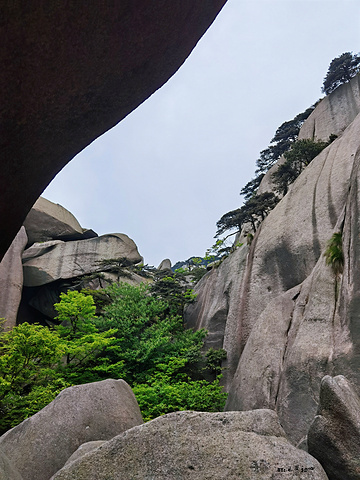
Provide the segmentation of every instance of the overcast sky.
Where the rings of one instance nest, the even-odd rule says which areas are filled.
[[[118,232],[128,234],[136,243],[147,264],[156,266],[166,257],[174,263],[194,255],[202,256],[213,243],[217,220],[226,212],[241,206],[240,190],[253,177],[259,152],[268,146],[278,126],[306,109],[321,97],[321,86],[331,60],[346,51],[360,52],[360,0],[229,0],[222,11],[181,68],[163,87],[119,124],[90,145],[68,164],[44,192],[44,197],[69,209],[77,218],[83,227],[92,228],[99,234]]]

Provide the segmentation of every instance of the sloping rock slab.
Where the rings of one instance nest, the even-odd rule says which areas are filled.
[[[36,244],[25,251],[23,256],[24,278],[24,285],[30,287],[43,285],[61,279],[67,279],[92,273],[101,271],[103,268],[101,262],[105,260],[126,258],[124,259],[131,264],[139,263],[142,259],[133,240],[131,240],[126,234],[115,233],[105,235],[95,238],[84,240],[68,242],[54,241],[41,244]]]
[[[358,480],[360,476],[360,399],[351,385],[344,376],[340,375],[335,377],[326,376],[322,379],[320,394],[320,402],[318,412],[310,428],[308,436],[308,448],[310,453],[320,461],[331,480]]]
[[[79,223],[72,213],[60,205],[52,202],[44,198],[40,197],[36,202],[25,219],[24,224],[28,237],[29,244],[57,239],[78,240],[83,237],[83,230]]]
[[[106,442],[103,440],[97,440],[99,441],[95,441],[87,442],[81,445],[80,446],[71,456],[64,465],[67,465],[76,460],[80,458],[86,454],[94,450]]]
[[[284,433],[279,424],[275,413],[269,410],[258,410],[249,412],[207,413],[191,412],[180,412],[166,415],[141,426],[133,428],[104,444],[97,449],[65,467],[51,478],[54,480],[144,479],[171,480],[194,479],[198,480],[265,479],[323,479],[327,478],[320,464],[308,454],[293,447],[284,437]]]
[[[10,462],[4,453],[0,451],[0,480],[23,480],[21,476],[11,464]]]
[[[67,460],[80,445],[86,442],[96,440],[107,440],[132,427],[143,423],[140,411],[134,395],[127,383],[122,380],[109,380],[76,386],[65,389],[58,395],[56,399],[36,414],[4,434],[0,439],[0,449],[8,458],[11,463],[26,480],[47,480],[64,465]]]
[[[5,329],[9,330],[16,325],[17,314],[21,298],[23,282],[22,254],[27,242],[27,237],[24,227],[21,228],[2,260],[0,264],[0,318],[6,318]]]

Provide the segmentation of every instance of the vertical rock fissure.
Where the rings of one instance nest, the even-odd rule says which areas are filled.
[[[294,302],[294,306],[291,312],[289,320],[289,324],[287,329],[285,335],[286,340],[285,341],[283,353],[279,367],[279,371],[278,382],[276,390],[275,399],[275,409],[278,413],[278,401],[280,393],[280,390],[282,383],[284,368],[285,360],[289,344],[289,336],[290,330],[292,326],[294,317],[295,301]]]
[[[335,160],[337,157],[337,152],[339,148],[339,146],[337,143],[336,148],[336,152],[333,154],[330,169],[329,179],[327,187],[327,200],[329,216],[330,223],[332,227],[333,228],[334,228],[337,221],[337,218],[335,206],[333,200],[332,191],[332,187],[331,178]]]
[[[317,177],[315,184],[313,193],[312,206],[312,218],[313,240],[313,251],[315,259],[315,263],[318,260],[321,254],[321,246],[319,238],[318,228],[317,224],[316,207],[316,200],[318,183],[323,171],[328,155],[328,151],[327,151],[323,161],[321,169]]]
[[[250,332],[247,315],[247,310],[252,270],[256,246],[260,232],[261,232],[262,225],[261,223],[255,234],[251,244],[249,250],[246,262],[245,271],[242,283],[242,286],[240,294],[239,311],[240,313],[236,336],[238,340],[239,349],[234,360],[233,365],[236,365],[235,369],[236,369]]]

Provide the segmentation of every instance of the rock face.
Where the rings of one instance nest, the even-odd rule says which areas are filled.
[[[360,399],[351,385],[343,376],[330,377],[326,375],[321,383],[319,410],[309,430],[308,441],[309,452],[317,458],[322,464],[330,480],[358,480],[360,476]]]
[[[195,290],[198,295],[196,303],[188,308],[186,318],[189,326],[208,329],[217,346],[223,347],[228,353],[224,381],[229,396],[226,410],[272,408],[278,412],[281,424],[294,444],[303,441],[317,409],[321,378],[325,375],[345,375],[360,391],[360,344],[359,323],[360,285],[357,273],[360,267],[359,213],[360,115],[356,115],[356,109],[348,116],[342,113],[341,95],[345,96],[343,104],[356,106],[345,98],[354,98],[359,79],[355,78],[351,83],[339,88],[329,98],[321,102],[303,125],[302,132],[307,132],[309,122],[316,118],[319,126],[324,102],[331,105],[333,118],[340,115],[341,121],[334,120],[322,135],[328,137],[329,132],[340,135],[335,141],[318,155],[293,184],[287,194],[261,224],[250,247],[243,245],[203,278]],[[336,275],[325,263],[323,254],[333,232],[342,232],[344,259],[344,273]],[[331,113],[326,109],[326,122]],[[345,128],[346,121],[352,122]]]
[[[107,440],[132,427],[143,423],[139,408],[130,387],[122,380],[104,380],[104,381],[67,388],[58,395],[56,399],[36,414],[4,434],[0,439],[0,451],[4,453],[12,464],[20,473],[24,480],[47,480],[64,465],[67,460],[81,444],[94,440]]]
[[[5,328],[6,330],[10,329],[16,325],[17,313],[21,298],[23,282],[22,254],[27,243],[27,236],[24,227],[22,227],[15,238],[0,264],[0,318],[6,318]]]
[[[0,258],[4,255],[33,205],[44,189],[59,171],[78,153],[96,138],[115,125],[165,83],[180,67],[220,11],[226,0],[210,0],[202,3],[189,0],[160,0],[154,3],[143,0],[124,0],[120,2],[87,5],[80,2],[33,4],[21,2],[12,2],[2,6],[1,50],[0,60],[3,67],[0,78],[0,94],[2,135],[1,152],[2,159],[0,221],[3,229],[0,241]]]
[[[21,476],[11,464],[9,460],[4,453],[0,451],[0,480],[23,480]]]
[[[76,460],[80,458],[86,454],[94,450],[106,442],[105,440],[97,440],[99,441],[94,441],[83,443],[70,457],[65,464],[66,465],[67,465]]]
[[[82,239],[84,235],[83,230],[76,218],[70,212],[60,205],[53,203],[41,196],[36,202],[25,219],[24,225],[28,238],[29,246],[36,242],[44,242],[52,240],[77,240]]]
[[[171,268],[171,263],[170,259],[164,259],[160,264],[158,267],[158,270],[170,270]]]
[[[51,478],[55,480],[96,480],[103,478],[178,480],[193,479],[199,480],[212,479],[281,479],[285,473],[286,478],[317,479],[326,480],[326,476],[320,464],[306,452],[296,449],[287,441],[279,424],[275,413],[267,410],[258,410],[251,412],[205,413],[191,412],[181,412],[165,415],[143,425],[127,431],[102,445],[91,453],[66,466]]]
[[[319,140],[328,141],[330,134],[341,135],[356,117],[360,111],[360,76],[355,76],[350,82],[342,85],[331,94],[322,99],[315,109],[308,118],[302,128],[299,135],[299,139],[308,138],[313,138]]]
[[[124,258],[130,264],[134,264],[139,263],[142,259],[134,242],[127,235],[115,233],[85,240],[69,242],[53,241],[40,244],[36,244],[25,251],[23,256],[24,262],[24,285],[30,287],[38,286],[53,282],[60,279],[67,279],[84,275],[102,270],[104,267],[101,262],[113,259],[120,259]]]

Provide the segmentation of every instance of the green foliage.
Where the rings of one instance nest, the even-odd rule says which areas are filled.
[[[66,382],[59,380],[56,369],[62,357],[66,352],[66,344],[60,337],[58,333],[50,330],[46,327],[24,323],[9,331],[0,334],[0,432],[2,433],[34,413],[54,398],[59,391],[67,386]]]
[[[17,425],[27,418],[33,415],[50,403],[64,389],[72,385],[61,378],[54,378],[45,385],[33,385],[28,394],[25,392],[21,394],[12,392],[8,393],[1,401],[0,408],[0,434],[5,433],[8,429]]]
[[[92,296],[83,294],[75,290],[64,293],[60,293],[60,303],[54,304],[54,308],[58,311],[58,316],[55,318],[60,322],[66,324],[59,330],[74,338],[81,334],[94,331],[94,327],[91,321],[95,316],[96,307]]]
[[[308,139],[305,139],[295,142],[290,150],[284,154],[285,160],[272,175],[272,179],[275,184],[276,191],[283,196],[287,193],[289,185],[295,181],[302,171],[325,147],[329,145],[329,142],[315,141]]]
[[[272,192],[265,192],[258,195],[253,195],[242,207],[224,214],[217,223],[217,231],[215,237],[217,237],[229,230],[236,230],[233,234],[241,231],[246,224],[250,223],[254,233],[256,230],[258,225],[274,207],[275,207],[279,200]]]
[[[249,182],[241,189],[240,194],[244,196],[245,200],[248,200],[255,194],[259,187],[262,180],[265,175],[265,173],[261,173]]]
[[[348,82],[359,72],[360,68],[360,55],[353,54],[352,52],[345,52],[331,61],[329,68],[323,83],[322,92],[327,95],[331,93],[342,84]]]
[[[327,146],[328,146],[328,142],[319,141],[315,141],[310,139],[303,139],[294,143],[294,144],[290,150],[284,154],[286,160],[300,173],[304,167],[308,166],[313,159]]]
[[[60,294],[60,302],[53,305],[58,313],[56,319],[62,323],[56,329],[62,339],[67,342],[66,355],[66,362],[68,366],[68,370],[76,375],[79,368],[87,368],[88,363],[96,358],[99,353],[106,347],[112,343],[114,330],[108,329],[104,332],[100,334],[95,324],[96,318],[95,312],[96,308],[93,297],[76,291],[67,291],[69,292]]]
[[[182,315],[185,305],[194,301],[195,297],[191,288],[189,288],[188,283],[187,274],[190,272],[185,272],[180,269],[174,272],[166,271],[160,271],[156,274],[153,282],[150,287],[150,293],[155,297],[157,297],[166,302],[167,306],[167,313],[174,315]]]
[[[304,122],[315,108],[314,104],[303,112],[294,117],[294,119],[285,122],[277,129],[269,147],[261,152],[260,153],[260,158],[256,161],[257,168],[256,173],[266,173],[284,153],[290,149],[293,144],[297,140],[300,129]]]
[[[331,267],[335,275],[341,274],[343,271],[344,261],[344,257],[342,245],[342,232],[338,232],[333,234],[327,245],[324,255],[326,259],[326,264]]]
[[[113,284],[103,292],[110,303],[104,301],[102,317],[96,317],[93,298],[73,290],[61,295],[61,300],[56,306],[61,325],[52,330],[38,325],[23,324],[0,336],[0,432],[5,431],[42,408],[67,386],[95,381],[107,378],[122,378],[135,387],[146,418],[178,409],[222,409],[226,396],[217,380],[210,382],[204,378],[210,374],[214,379],[221,371],[221,362],[225,355],[224,350],[203,352],[206,333],[203,329],[196,332],[184,328],[182,316],[176,314],[181,306],[195,297],[175,276],[160,278],[159,282],[166,280],[169,288],[162,290],[164,286],[161,282],[162,297],[169,296],[170,302],[164,298],[155,297],[148,286],[143,285],[136,287],[126,284]]]
[[[176,411],[190,410],[212,412],[222,411],[225,405],[226,395],[219,383],[219,378],[211,383],[204,380],[193,381],[187,380],[171,382],[168,378],[164,377],[155,379],[149,384],[134,385],[133,390],[139,404],[145,422],[153,419],[159,416]]]

